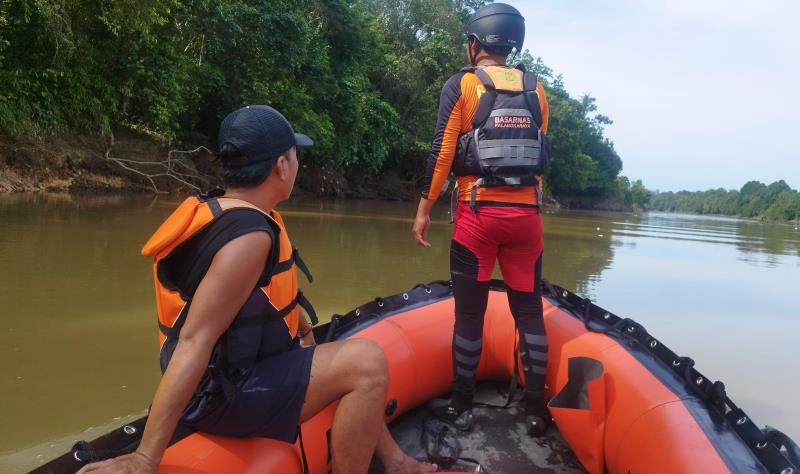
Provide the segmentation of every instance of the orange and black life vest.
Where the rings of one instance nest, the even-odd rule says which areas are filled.
[[[300,314],[299,309],[303,306],[314,324],[318,323],[315,312],[298,288],[297,279],[297,268],[301,270],[311,282],[312,277],[290,241],[281,217],[275,210],[268,213],[247,202],[237,199],[221,197],[214,198],[190,197],[185,200],[166,220],[144,246],[142,255],[154,258],[153,266],[160,337],[161,369],[165,371],[178,340],[179,334],[189,311],[193,295],[185,295],[162,276],[159,265],[179,247],[225,213],[237,209],[251,209],[265,216],[276,237],[271,249],[274,264],[270,270],[267,284],[254,289],[228,329],[223,335],[215,348],[212,364],[233,368],[243,368],[264,357],[287,350],[291,347],[298,332]]]
[[[469,67],[461,71],[475,74],[483,86],[485,92],[481,94],[477,108],[472,118],[472,129],[460,135],[452,170],[457,177],[478,176],[470,191],[470,205],[475,206],[478,187],[527,187],[534,186],[537,193],[537,203],[541,203],[540,177],[549,163],[549,146],[546,134],[542,131],[543,117],[537,91],[538,81],[536,74],[526,73],[524,69]],[[503,81],[498,88],[495,84],[492,74],[498,74],[513,84],[508,88]]]

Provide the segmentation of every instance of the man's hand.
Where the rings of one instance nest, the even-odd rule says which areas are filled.
[[[157,464],[151,459],[138,451],[130,454],[84,466],[77,474],[91,473],[100,474],[108,473],[123,474],[136,474],[140,473],[149,474],[155,474],[157,471]]]
[[[427,238],[428,229],[430,225],[430,219],[429,215],[425,214],[423,215],[417,214],[412,229],[412,233],[417,244],[421,246],[426,248],[430,248],[431,244],[426,240]]]
[[[301,309],[299,315],[299,324],[297,333],[297,337],[300,339],[300,343],[301,347],[310,347],[316,345],[316,343],[311,324],[308,320],[306,316],[305,311]]]
[[[427,240],[427,235],[430,224],[430,210],[434,203],[434,201],[429,201],[428,199],[422,198],[420,201],[417,212],[412,229],[412,234],[417,244],[426,248],[430,248],[431,244]]]

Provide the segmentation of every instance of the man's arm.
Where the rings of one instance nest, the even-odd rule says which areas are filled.
[[[218,339],[228,328],[256,285],[261,274],[272,242],[267,232],[252,232],[230,241],[217,252],[205,276],[198,287],[170,363],[159,384],[153,401],[140,445],[135,453],[84,467],[80,472],[101,472],[107,470],[117,472],[154,472],[164,453],[172,436],[181,414],[194,393],[208,365],[214,347]]]
[[[459,73],[452,77],[445,83],[440,96],[438,118],[430,153],[426,166],[426,171],[422,195],[423,199],[436,201],[450,172],[456,151],[459,137],[461,133],[462,111],[462,98],[461,83],[464,73]]]
[[[427,233],[430,222],[429,214],[431,209],[438,198],[451,169],[454,158],[461,129],[462,96],[460,83],[464,73],[451,77],[444,86],[440,97],[438,118],[435,133],[426,167],[426,172],[422,195],[412,231],[417,244],[426,247],[431,247],[427,240]]]
[[[542,124],[540,130],[546,135],[548,131],[549,121],[549,104],[547,98],[546,92],[542,83],[537,81],[537,92],[542,118]],[[543,178],[540,174],[537,178],[539,182],[539,189],[543,191]],[[541,207],[542,203],[536,203]]]

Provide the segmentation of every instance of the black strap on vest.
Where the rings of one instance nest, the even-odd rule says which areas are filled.
[[[538,87],[538,77],[535,73],[527,72],[525,66],[521,63],[515,67],[523,73],[523,93],[534,121],[540,130],[544,122],[541,110],[541,105],[539,99],[537,85]]]
[[[217,198],[212,198],[207,201],[208,206],[211,211],[214,218],[220,217],[223,213],[222,208]]]
[[[461,71],[474,73],[482,83],[486,90],[480,97],[478,106],[473,116],[472,121],[473,128],[476,129],[482,125],[486,121],[494,106],[497,95],[497,91],[492,80],[483,69],[472,67],[468,67]]]
[[[315,310],[308,299],[301,293],[303,292],[298,292],[298,303],[305,311],[308,315],[311,321],[312,326],[317,325],[319,321]]]
[[[295,247],[290,258],[284,261],[278,263],[273,267],[270,277],[290,270],[291,267],[294,263],[300,271],[304,274],[309,282],[313,282],[313,276],[308,267],[302,259],[297,248]]]
[[[299,306],[305,310],[311,320],[312,325],[317,325],[319,321],[315,310],[307,298],[303,295],[302,291],[298,291],[296,297],[285,307],[279,311],[280,317],[285,317],[299,305]]]
[[[300,256],[298,249],[294,247],[292,257],[299,270],[303,272],[310,284],[313,282],[313,276],[305,262],[304,262]]]
[[[495,91],[496,87],[491,77],[487,74],[483,68],[473,68],[473,71],[487,90],[488,91]]]

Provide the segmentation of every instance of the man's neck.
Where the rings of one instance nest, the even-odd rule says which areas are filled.
[[[488,55],[478,58],[477,62],[477,66],[481,67],[490,66],[507,66],[506,58],[500,56],[492,55]]]
[[[225,197],[243,200],[257,207],[261,210],[268,213],[281,201],[268,190],[262,189],[262,185],[257,187],[247,188],[231,188],[225,191]]]

